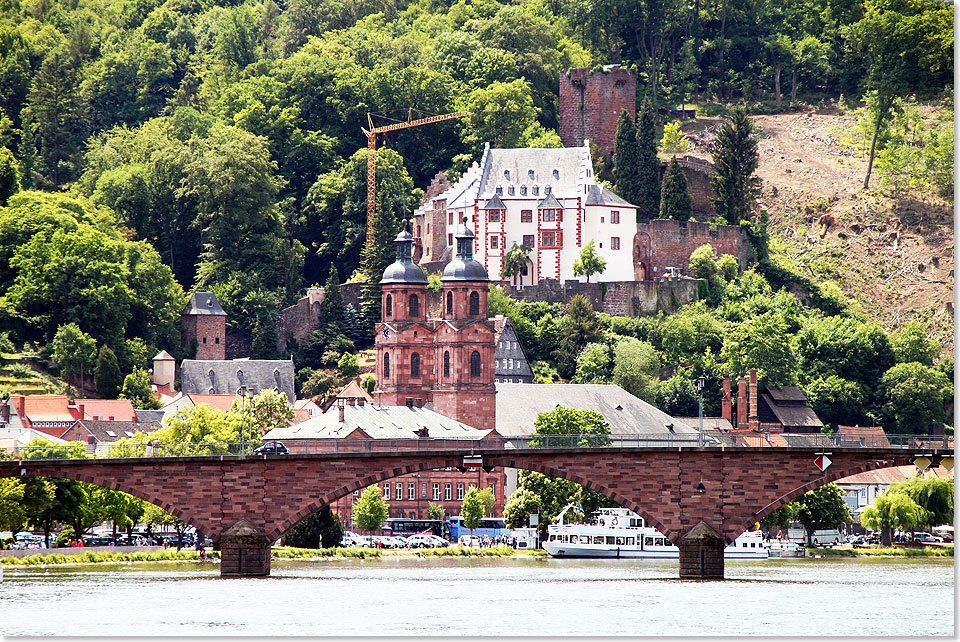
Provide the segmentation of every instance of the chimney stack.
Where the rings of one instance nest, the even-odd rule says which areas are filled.
[[[344,423],[345,419],[345,405],[344,400],[338,398],[337,402],[338,414],[338,418],[340,423]]]
[[[86,418],[84,412],[85,408],[85,404],[79,403],[77,405],[78,414],[78,418],[82,420]]]
[[[749,418],[749,430],[759,430],[758,405],[757,380],[757,369],[751,369],[750,372],[749,409],[750,413]]]
[[[732,424],[731,389],[731,381],[729,373],[725,373],[723,380],[722,414],[722,417],[727,420]]]
[[[736,407],[737,411],[737,420],[734,424],[734,428],[742,428],[747,426],[747,400],[746,396],[747,392],[745,378],[742,371],[739,376],[738,385],[738,395]]]

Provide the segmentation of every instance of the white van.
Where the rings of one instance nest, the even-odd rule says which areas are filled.
[[[814,545],[825,546],[835,546],[842,543],[842,536],[837,529],[815,530],[810,540]]]

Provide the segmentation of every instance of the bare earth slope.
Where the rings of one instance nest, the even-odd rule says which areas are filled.
[[[819,281],[833,281],[870,316],[891,330],[916,317],[929,323],[933,335],[940,341],[945,353],[953,350],[953,202],[930,192],[912,189],[894,196],[879,188],[879,177],[874,173],[869,190],[862,189],[867,160],[837,142],[846,129],[854,127],[855,119],[831,109],[801,113],[750,117],[760,132],[758,174],[764,183],[761,203],[770,213],[771,251],[776,260]],[[682,127],[697,144],[696,155],[709,159],[708,145],[720,119],[699,119]]]

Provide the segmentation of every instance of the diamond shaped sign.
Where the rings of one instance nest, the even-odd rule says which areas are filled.
[[[914,462],[914,463],[920,471],[926,470],[930,465],[932,463],[930,459],[924,456],[919,456]]]
[[[947,471],[952,471],[954,464],[954,457],[943,457],[941,464]]]
[[[825,455],[818,455],[814,461],[815,466],[822,471],[824,471],[831,465],[832,461]]]

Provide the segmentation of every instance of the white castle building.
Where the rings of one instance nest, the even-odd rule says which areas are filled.
[[[432,191],[415,213],[415,240],[421,248],[419,263],[443,265],[452,258],[455,228],[465,216],[476,234],[474,255],[493,279],[500,279],[504,256],[514,244],[531,247],[526,273],[511,280],[516,285],[531,285],[544,278],[573,281],[573,264],[584,246],[593,239],[595,250],[607,263],[604,273],[592,276],[591,281],[629,281],[637,278],[633,255],[633,241],[637,232],[636,207],[595,181],[588,144],[582,147],[551,149],[492,149],[486,145],[479,163],[474,163],[455,184]]]

